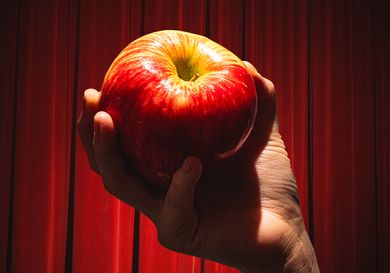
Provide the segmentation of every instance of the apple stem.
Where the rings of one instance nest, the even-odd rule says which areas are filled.
[[[200,77],[199,73],[197,73],[194,75],[193,76],[190,80],[190,82],[194,82],[195,81]]]

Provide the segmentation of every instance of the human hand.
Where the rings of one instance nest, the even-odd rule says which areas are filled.
[[[254,127],[251,134],[239,152],[227,160],[215,171],[202,173],[202,165],[198,158],[190,156],[184,161],[183,165],[174,175],[168,191],[163,192],[150,188],[141,178],[129,172],[125,165],[117,145],[115,124],[107,112],[98,112],[100,93],[93,89],[86,90],[84,94],[84,108],[78,123],[79,133],[89,159],[91,167],[102,176],[105,187],[113,195],[139,210],[149,217],[157,227],[160,243],[167,248],[184,253],[206,258],[235,267],[244,272],[317,272],[318,268],[314,252],[305,230],[299,207],[295,181],[286,151],[275,121],[275,101],[273,84],[261,76],[251,64],[244,62],[255,80],[259,101],[259,109]]]

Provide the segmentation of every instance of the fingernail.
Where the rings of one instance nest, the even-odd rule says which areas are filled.
[[[182,167],[181,171],[182,169],[183,174],[189,174],[191,172],[192,168],[191,163],[190,163],[188,158],[186,159],[185,159],[183,163]]]

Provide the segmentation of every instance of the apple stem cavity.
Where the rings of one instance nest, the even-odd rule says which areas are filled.
[[[190,82],[194,82],[195,81],[200,77],[199,73],[197,73],[194,75],[193,76],[190,80]]]

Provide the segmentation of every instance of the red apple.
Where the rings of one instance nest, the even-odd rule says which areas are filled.
[[[120,148],[130,169],[148,181],[161,186],[169,185],[173,173],[179,168],[186,156],[195,155],[201,159],[205,168],[210,168],[217,163],[231,156],[240,149],[252,129],[257,109],[257,97],[253,80],[242,61],[230,51],[206,37],[182,31],[167,30],[152,33],[139,38],[128,45],[116,58],[107,72],[102,86],[101,109],[107,112],[111,115],[118,130]]]

